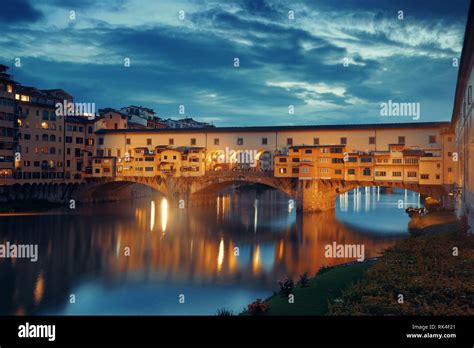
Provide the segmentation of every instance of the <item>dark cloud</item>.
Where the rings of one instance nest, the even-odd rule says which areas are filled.
[[[34,22],[38,21],[43,18],[43,14],[38,10],[33,7],[27,0],[2,0],[0,6],[0,22],[7,23],[15,23]]]
[[[120,107],[129,104],[140,104],[155,108],[162,117],[177,117],[178,105],[184,104],[189,116],[217,119],[219,125],[292,124],[352,122],[377,122],[376,111],[379,102],[394,98],[422,102],[427,120],[448,119],[457,72],[450,65],[450,59],[439,58],[459,53],[436,42],[421,42],[414,49],[407,44],[398,42],[385,31],[370,32],[356,26],[342,30],[343,43],[362,48],[351,55],[341,43],[322,34],[327,28],[309,30],[297,22],[289,26],[286,18],[287,8],[277,1],[239,1],[240,8],[230,13],[223,4],[198,0],[198,4],[205,4],[201,11],[188,13],[189,25],[172,25],[160,22],[144,25],[131,18],[129,26],[113,25],[107,21],[107,17],[90,19],[86,27],[48,28],[33,23],[43,17],[26,1],[16,1],[27,10],[21,12],[24,19],[9,20],[32,22],[20,32],[8,29],[4,30],[4,46],[11,52],[32,52],[22,59],[24,67],[11,70],[19,82],[41,88],[63,88],[81,101],[95,102],[98,107]],[[403,4],[399,1],[367,1],[361,2],[342,0],[337,2],[322,0],[317,2],[300,1],[324,16],[325,10],[333,16],[339,12],[352,20],[363,18],[378,25]],[[412,16],[418,16],[426,25],[426,31],[435,30],[441,25],[464,25],[465,19],[459,21],[468,1],[451,2],[445,5],[435,1],[420,1],[424,6],[405,1],[403,7]],[[48,4],[63,8],[81,8],[84,17],[101,7],[120,12],[126,1],[97,3],[93,1],[50,0]],[[91,52],[90,58],[76,59],[81,52],[72,51],[64,56],[64,47],[69,43],[79,43]],[[368,58],[361,49],[375,51],[381,47],[391,47],[394,52],[378,58]],[[311,107],[303,97],[332,104],[334,108],[325,108],[316,103]],[[300,83],[299,88],[286,88],[270,85],[279,82]],[[328,92],[318,94],[310,87],[322,84],[328,87]],[[356,64],[343,68],[342,59],[350,55]],[[291,103],[300,112],[289,118],[287,109]],[[131,58],[131,68],[123,67],[123,57]],[[331,93],[331,88],[344,88],[344,95]],[[56,46],[58,50],[48,56],[44,49]],[[240,68],[235,68],[232,62],[235,57],[240,58]],[[3,54],[0,46],[0,58],[12,61],[12,57]],[[418,55],[409,53],[409,48],[416,53],[426,50],[429,54]],[[361,11],[368,11],[370,15],[361,15]],[[408,21],[400,25],[413,25]]]

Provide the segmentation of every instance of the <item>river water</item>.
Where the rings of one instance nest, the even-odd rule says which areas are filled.
[[[419,201],[418,193],[396,189],[392,194],[379,193],[376,189],[353,191],[338,197],[335,212],[303,215],[296,214],[293,204],[286,195],[275,190],[249,188],[221,193],[213,206],[182,209],[170,205],[159,195],[127,201],[82,206],[72,210],[60,210],[39,214],[0,216],[0,244],[38,244],[38,262],[25,259],[0,258],[0,314],[91,315],[214,315],[219,308],[228,308],[237,313],[258,297],[267,298],[277,287],[277,281],[289,276],[296,280],[301,273],[308,272],[312,277],[320,267],[356,260],[352,258],[325,258],[325,246],[335,243],[364,245],[365,258],[374,257],[401,238],[406,238],[409,219],[403,209],[407,206],[417,206]]]

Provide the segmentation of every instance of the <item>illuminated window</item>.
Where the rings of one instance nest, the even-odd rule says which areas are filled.
[[[13,86],[9,84],[7,84],[7,92],[9,93],[13,93]]]
[[[29,96],[25,95],[21,95],[20,98],[21,101],[29,102],[30,99]]]
[[[49,129],[48,123],[44,122],[41,123],[41,128],[44,129]]]

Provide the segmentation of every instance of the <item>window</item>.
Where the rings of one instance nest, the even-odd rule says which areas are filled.
[[[403,174],[399,171],[394,171],[393,173],[392,171],[392,176],[395,177],[401,177],[402,175]]]
[[[280,168],[279,171],[280,174],[286,174],[287,173],[287,169],[285,168]]]
[[[292,168],[292,173],[294,174],[298,174],[299,172],[299,168]]]
[[[434,135],[430,135],[429,138],[429,143],[432,144],[436,143],[436,136]]]
[[[43,110],[42,117],[43,120],[48,120],[49,116],[48,118],[49,115],[47,110]]]
[[[214,138],[214,145],[219,145],[220,143],[220,142],[219,138]]]
[[[305,149],[305,154],[312,154],[312,150],[310,149]]]
[[[429,174],[422,174],[421,173],[420,178],[425,180],[429,179]]]
[[[398,144],[400,144],[404,145],[405,143],[405,136],[399,136],[398,139]]]
[[[52,142],[56,141],[56,139],[55,135],[50,135],[50,141]]]
[[[369,137],[369,143],[370,145],[374,145],[376,141],[376,138],[374,137]]]
[[[402,164],[402,159],[392,159],[392,163],[395,164]]]
[[[341,175],[342,174],[342,170],[340,169],[336,169],[335,172],[336,175]]]
[[[196,139],[197,138],[191,138],[190,142],[192,146],[195,146],[197,142]]]
[[[152,145],[152,139],[151,138],[147,138],[146,142],[147,144],[148,145]]]
[[[174,138],[169,138],[169,143],[168,141],[169,145],[174,145]]]
[[[332,163],[335,164],[342,164],[344,162],[343,158],[332,158]]]
[[[99,139],[98,137],[98,143],[99,145],[103,145],[104,143],[104,138],[100,137]],[[67,136],[66,138],[68,138]]]
[[[48,141],[49,139],[49,138],[47,134],[43,134],[42,137],[42,141]]]
[[[267,145],[268,143],[268,139],[266,138],[262,138],[262,145]]]
[[[128,138],[126,140],[126,145],[131,145],[131,140],[132,139]]]
[[[355,169],[348,169],[348,175],[355,175]]]
[[[237,141],[237,145],[243,145],[244,141],[243,143],[243,138],[238,138]]]
[[[418,164],[418,159],[416,158],[405,158],[405,164]]]
[[[452,171],[452,167],[448,167],[448,172],[451,173]]]
[[[287,162],[287,158],[283,157],[280,157],[279,160],[280,163],[286,163]]]
[[[302,168],[302,173],[307,174],[309,173],[309,168],[305,167]]]
[[[363,163],[370,163],[372,162],[372,158],[370,157],[361,157],[360,161]]]
[[[345,137],[341,137],[340,140],[340,144],[345,145],[347,144],[347,138]]]
[[[356,163],[357,161],[357,157],[349,157],[348,160],[348,162]]]
[[[328,174],[329,172],[329,168],[318,168],[319,173],[324,174]]]
[[[417,172],[415,171],[408,171],[407,173],[407,177],[412,178],[416,178],[417,176]]]
[[[436,176],[437,181],[438,180],[440,179],[440,175],[438,173]]]
[[[469,106],[472,102],[472,86],[469,86],[468,89],[468,104]]]
[[[80,157],[81,155],[81,150],[79,148],[75,148],[75,157]]]
[[[369,176],[371,175],[371,171],[370,168],[364,168],[363,171],[363,175],[365,176]]]
[[[319,138],[313,138],[313,145],[319,145],[320,143],[320,142]]]
[[[288,146],[292,146],[293,144],[293,138],[287,138],[287,144]]]
[[[76,144],[83,144],[83,138],[81,137],[76,137]],[[99,138],[102,139],[103,142],[103,138]]]
[[[386,172],[384,171],[375,171],[375,176],[378,177],[384,177],[386,176]]]
[[[88,127],[88,132],[89,134],[93,133],[93,128],[92,127]]]
[[[292,162],[295,163],[299,163],[300,161],[300,159],[296,157],[297,158],[292,158]]]

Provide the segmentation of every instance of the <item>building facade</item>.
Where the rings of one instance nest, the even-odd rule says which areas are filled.
[[[458,173],[456,183],[460,197],[461,206],[459,210],[460,215],[466,215],[470,227],[472,232],[474,225],[474,129],[472,88],[474,83],[473,68],[474,58],[473,54],[474,50],[474,9],[471,2],[466,28],[457,81],[452,118],[452,128],[455,135],[455,146],[456,144],[455,156]]]
[[[0,180],[4,181],[9,180],[13,177],[15,166],[15,154],[17,153],[18,141],[18,126],[17,113],[15,99],[16,82],[13,80],[12,76],[7,73],[8,67],[0,64]]]

